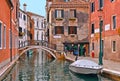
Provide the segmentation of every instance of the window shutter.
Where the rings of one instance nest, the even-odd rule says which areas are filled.
[[[64,34],[64,26],[62,26],[62,34]]]
[[[70,25],[68,28],[68,34],[70,34]]]
[[[54,27],[54,35],[57,34],[57,27]]]
[[[74,16],[76,19],[76,10],[74,10]]]
[[[55,18],[57,18],[57,10],[55,10]]]
[[[75,30],[76,33],[74,34],[77,34],[77,27],[75,27],[76,31]]]
[[[73,34],[77,34],[77,27],[75,25]]]
[[[64,10],[61,10],[61,15],[63,19],[64,17]]]

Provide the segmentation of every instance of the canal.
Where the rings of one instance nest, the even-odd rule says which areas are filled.
[[[64,61],[59,60],[51,59],[47,56],[46,52],[40,49],[39,48],[38,52],[36,52],[30,55],[27,55],[26,53],[20,57],[19,61],[17,63],[4,79],[1,81],[114,81],[107,78],[103,77],[99,75],[80,75],[70,72],[68,67],[69,67],[70,62],[64,60]]]

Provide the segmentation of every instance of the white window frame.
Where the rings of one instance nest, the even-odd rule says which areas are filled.
[[[4,34],[3,39],[4,43],[3,44],[5,50],[6,48],[6,25],[4,23],[3,32],[3,36]]]
[[[95,2],[91,2],[90,6],[91,8],[91,13],[95,12]]]
[[[117,50],[117,45],[115,40],[113,41],[112,42],[112,51],[114,54]],[[113,47],[113,42],[115,42],[115,51],[113,50],[114,48],[113,49],[114,45]]]
[[[2,23],[3,25],[2,21],[0,21],[1,25],[1,44],[0,49],[2,49],[2,40],[3,42],[2,37],[2,25],[3,27]]]
[[[57,10],[57,18],[62,18],[61,10]]]
[[[69,2],[71,0],[64,0],[64,2]]]
[[[117,15],[112,15],[112,30],[115,30],[117,28],[117,16],[116,16]],[[114,24],[113,19],[114,16],[116,17],[116,21],[115,19],[116,23],[115,22],[116,26],[114,29],[113,26],[113,22]]]
[[[99,1],[99,6],[98,4],[99,8],[99,9],[103,9],[104,5],[104,0],[101,1],[103,1],[102,5],[103,4],[101,8],[100,5],[100,0]]]

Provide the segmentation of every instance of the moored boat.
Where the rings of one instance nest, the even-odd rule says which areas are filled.
[[[97,74],[101,72],[102,68],[103,67],[99,65],[93,61],[89,60],[83,60],[85,59],[81,60],[78,60],[72,63],[69,67],[70,70],[76,73],[83,74]]]

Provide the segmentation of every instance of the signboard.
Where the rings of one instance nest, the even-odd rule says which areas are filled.
[[[105,25],[105,31],[111,30],[110,29],[110,24],[106,24],[108,25]]]
[[[62,37],[58,35],[54,35],[56,36],[53,36],[53,38],[60,38]]]
[[[97,28],[96,30],[95,28],[95,33],[99,33],[99,28]]]

